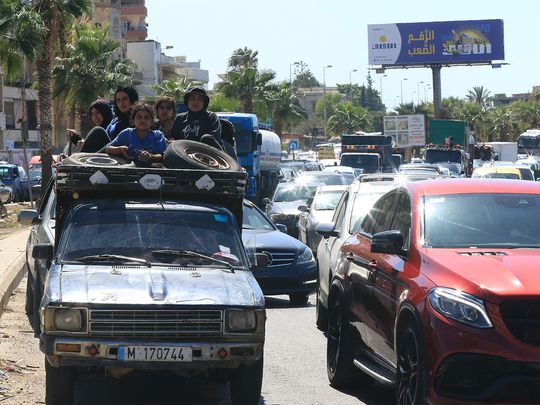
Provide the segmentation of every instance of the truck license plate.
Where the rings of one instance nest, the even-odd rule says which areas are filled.
[[[188,347],[170,346],[171,347],[163,346],[122,346],[118,348],[118,360],[123,361],[155,361],[178,362],[192,362],[192,348]]]

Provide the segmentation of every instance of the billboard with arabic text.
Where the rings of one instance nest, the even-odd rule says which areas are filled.
[[[503,20],[479,20],[417,23],[407,23],[368,25],[368,52],[369,64],[386,66],[397,65],[434,64],[452,64],[485,63],[504,60]]]

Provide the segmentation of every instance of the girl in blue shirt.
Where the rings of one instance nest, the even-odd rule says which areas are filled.
[[[143,103],[136,103],[133,108],[132,119],[135,128],[128,128],[119,133],[117,137],[107,145],[105,152],[111,155],[122,155],[126,158],[133,161],[137,166],[150,167],[152,163],[162,162],[164,153],[166,146],[166,141],[163,133],[157,130],[150,130],[154,120],[151,107]]]

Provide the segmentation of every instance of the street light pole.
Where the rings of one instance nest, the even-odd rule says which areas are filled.
[[[386,73],[385,75],[383,75],[381,73],[380,80],[380,95],[381,107],[381,111],[382,111],[384,107],[383,98],[383,92],[382,81],[383,77],[387,77]]]
[[[407,78],[402,78],[400,84],[400,101],[401,99],[400,103],[403,104],[403,81],[407,80]]]
[[[326,68],[332,68],[332,65],[325,65],[327,66],[323,66],[323,132],[326,139],[327,114],[327,108],[326,91],[325,76],[325,72]]]
[[[420,102],[420,96],[419,85],[424,83],[423,81],[419,81],[418,83],[417,81],[417,103],[419,106]]]
[[[355,69],[351,70],[353,71],[349,71],[349,92],[348,90],[349,101],[353,102],[352,101],[352,78],[351,76],[353,72],[357,72],[359,70]]]
[[[294,63],[290,64],[290,78],[289,82],[292,86],[292,66],[297,66],[301,63],[299,62],[292,62]]]

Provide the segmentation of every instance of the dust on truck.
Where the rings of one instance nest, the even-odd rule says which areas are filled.
[[[457,163],[460,167],[461,174],[470,174],[469,161],[469,148],[475,144],[472,142],[471,132],[466,121],[456,120],[433,119],[429,121],[428,132],[428,143],[426,146],[424,158],[425,162],[434,164],[439,163]]]

